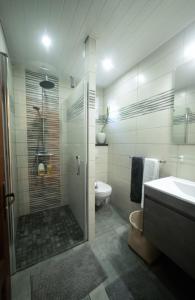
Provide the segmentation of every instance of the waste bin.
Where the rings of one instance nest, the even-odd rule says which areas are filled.
[[[129,219],[131,226],[129,233],[128,244],[131,248],[149,264],[153,263],[159,256],[160,252],[147,240],[143,234],[143,210],[139,210],[132,212],[129,217]]]

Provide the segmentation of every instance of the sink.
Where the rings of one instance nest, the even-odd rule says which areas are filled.
[[[195,197],[195,185],[191,184],[187,184],[179,181],[174,181],[174,185],[175,184],[177,188],[179,188],[182,193],[192,197]]]
[[[194,203],[195,205],[195,182],[179,178],[172,176],[168,177],[167,177],[147,182],[144,185],[148,186],[154,189],[161,191],[166,194],[177,197],[178,198],[182,200],[187,202]]]

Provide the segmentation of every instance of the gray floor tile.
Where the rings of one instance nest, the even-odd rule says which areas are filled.
[[[92,291],[90,295],[86,296],[84,300],[103,300],[105,295],[101,297],[102,287],[103,289],[127,272],[135,269],[140,264],[145,270],[149,271],[148,267],[139,256],[136,255],[128,246],[128,233],[130,228],[129,223],[124,221],[115,210],[114,208],[110,207],[103,208],[96,213],[96,238],[93,242],[88,242],[91,246],[92,249],[98,260],[107,274],[107,278],[103,283],[99,289]],[[46,267],[51,263],[66,256],[69,251],[76,251],[84,245],[79,245],[73,249],[51,258],[16,274],[12,277],[13,295],[12,300],[30,300],[30,273],[40,268]],[[159,276],[162,272],[164,265],[165,267],[162,276],[162,280],[167,277],[170,279],[165,280],[166,284],[168,283],[170,290],[175,281],[171,278],[177,275],[173,271],[174,276],[170,277],[167,273],[172,262],[168,262],[167,266],[163,261],[163,265],[159,265],[159,271],[157,267],[155,273]],[[178,296],[181,293],[176,290],[181,286],[182,289],[183,282],[186,280],[185,276],[180,277],[184,279],[180,285],[176,284],[173,288]],[[178,299],[185,299],[181,297],[178,297]],[[192,287],[189,284],[189,289]]]
[[[22,271],[24,272],[19,272],[12,276],[11,284],[12,290],[12,299],[17,300],[30,300],[31,298],[30,278],[29,272],[28,272]]]
[[[86,296],[86,297],[81,300],[91,300],[89,295]]]
[[[67,250],[71,248],[77,244],[83,242],[83,233],[72,212],[69,205],[59,207],[23,216],[18,218],[18,222],[16,236],[16,266],[17,270],[21,270],[26,268],[37,263]]]
[[[94,290],[90,293],[90,299],[93,300],[109,300],[109,299],[105,290],[105,288],[103,284],[102,284],[99,286]]]

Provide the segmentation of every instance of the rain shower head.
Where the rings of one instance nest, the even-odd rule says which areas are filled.
[[[48,80],[48,76],[46,74],[45,80],[44,80],[40,82],[40,86],[45,89],[51,89],[55,87],[55,84],[53,82]]]

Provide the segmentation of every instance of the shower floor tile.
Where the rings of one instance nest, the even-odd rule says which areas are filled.
[[[51,209],[19,217],[18,222],[16,236],[16,269],[21,270],[48,258],[65,251],[82,242],[84,238],[83,233],[72,212],[69,206],[63,206]]]

